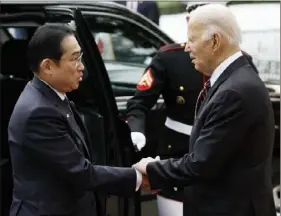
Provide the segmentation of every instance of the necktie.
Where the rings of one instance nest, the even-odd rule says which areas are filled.
[[[199,111],[201,105],[205,98],[206,98],[207,94],[209,91],[211,87],[210,79],[208,79],[204,84],[203,88],[199,94],[199,96],[198,96],[196,105],[195,110],[195,116],[196,116],[198,111]]]
[[[69,119],[74,130],[77,131],[78,134],[83,137],[84,140],[84,136],[75,118],[73,111],[74,108],[72,108],[70,100],[66,97],[64,100],[64,102],[67,106],[69,111],[70,111],[70,114]],[[85,152],[82,141],[78,138],[77,141],[78,147],[84,154]]]
[[[63,101],[67,107],[70,113],[70,117],[71,121],[75,121],[76,122],[72,108],[71,103],[71,102],[66,96],[65,99]]]

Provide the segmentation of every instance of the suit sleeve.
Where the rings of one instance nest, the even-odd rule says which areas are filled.
[[[87,159],[82,154],[77,148],[77,146],[74,141],[70,136],[68,131],[69,129],[65,120],[57,110],[50,108],[38,108],[32,112],[29,116],[25,126],[23,145],[24,149],[30,157],[34,157],[38,163],[42,165],[45,169],[50,170],[56,175],[77,190],[98,190],[116,195],[127,196],[133,195],[136,188],[136,173],[134,169],[130,168],[121,168],[104,166],[94,165]]]
[[[147,173],[152,189],[160,189],[169,186],[177,186],[184,187],[199,181],[208,181],[214,179],[219,178],[222,172],[227,168],[227,164],[236,156],[240,143],[243,143],[248,123],[244,104],[238,93],[231,91],[223,93],[216,98],[216,100],[207,112],[209,113],[205,123],[197,139],[191,152],[180,159],[170,159],[157,162],[149,163],[147,167]]]
[[[151,63],[144,73],[137,86],[135,95],[127,102],[127,111],[126,115],[129,126],[132,132],[140,132],[145,134],[146,117],[148,113],[155,104],[161,93],[166,80],[165,69],[161,60],[161,53],[158,53],[153,59]]]

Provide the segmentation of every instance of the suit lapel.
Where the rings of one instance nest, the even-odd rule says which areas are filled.
[[[199,117],[201,112],[207,104],[211,98],[215,93],[221,84],[227,79],[228,79],[233,72],[242,66],[248,64],[247,59],[243,56],[241,56],[228,66],[214,84],[211,88],[206,97],[202,103],[200,108],[198,111],[197,117]]]
[[[76,109],[74,103],[71,101],[70,103],[71,109],[73,113],[75,119],[78,127],[79,127],[81,131],[84,135],[84,137],[80,132],[80,131],[75,130],[76,133],[78,137],[79,137],[82,142],[84,146],[84,148],[88,156],[89,157],[90,157],[90,153],[86,143],[88,141],[89,144],[89,136],[86,128],[85,127],[80,115]]]
[[[74,136],[78,137],[81,141],[86,151],[87,156],[90,157],[90,155],[86,144],[84,139],[86,139],[86,137],[84,138],[82,134],[74,127],[73,126],[70,117],[71,114],[69,109],[67,106],[56,93],[56,92],[43,82],[35,76],[31,82],[42,94],[50,100],[51,100],[54,105],[64,114],[71,129],[75,132]],[[82,121],[80,117],[75,108],[73,109],[72,107],[72,109],[75,119],[79,119],[79,124],[77,121],[78,126],[81,127],[85,132],[85,129]]]

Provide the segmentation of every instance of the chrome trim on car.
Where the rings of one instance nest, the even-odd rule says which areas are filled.
[[[119,97],[115,97],[115,98],[117,105],[118,109],[120,110],[124,110],[126,109],[127,101],[133,97],[131,96],[117,96]],[[152,107],[152,111],[153,110],[160,108],[164,104],[164,100],[161,95],[157,101],[157,103]]]

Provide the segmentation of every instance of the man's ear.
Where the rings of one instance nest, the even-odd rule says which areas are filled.
[[[216,33],[212,36],[212,40],[213,44],[212,43],[213,50],[214,52],[218,50],[220,46],[221,40],[221,35],[220,35]]]
[[[47,58],[48,59],[44,59],[40,64],[40,67],[41,71],[45,72],[43,73],[51,74],[51,64],[52,64],[51,60]]]

